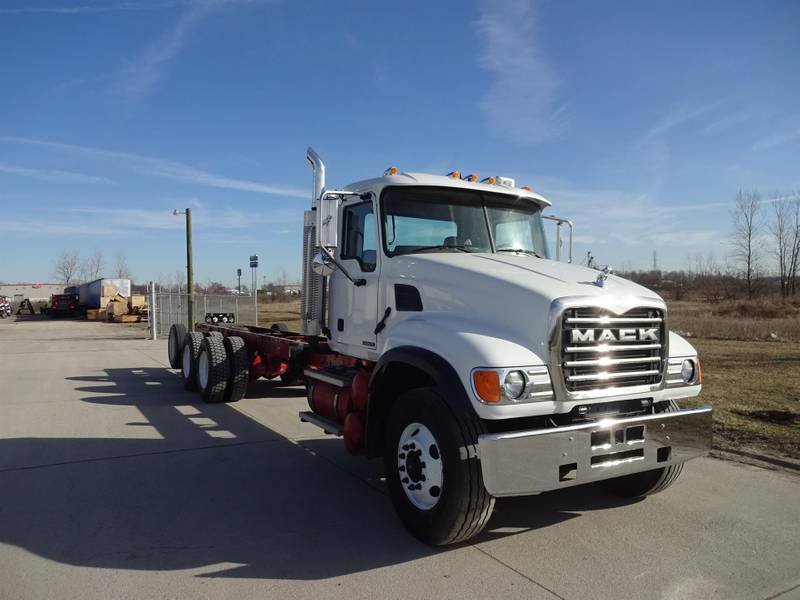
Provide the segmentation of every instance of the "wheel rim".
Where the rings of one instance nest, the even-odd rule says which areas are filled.
[[[187,344],[184,348],[182,360],[182,373],[184,378],[188,379],[190,374],[191,366],[191,347]]]
[[[419,423],[411,423],[403,431],[398,442],[397,455],[397,464],[399,479],[405,493],[410,502],[416,507],[422,510],[429,510],[437,504],[441,496],[443,481],[443,465],[438,444],[433,434],[426,426]]]
[[[206,389],[208,382],[209,370],[209,366],[208,353],[204,350],[202,350],[198,358],[198,382],[201,388]]]

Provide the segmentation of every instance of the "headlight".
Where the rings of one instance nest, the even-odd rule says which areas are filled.
[[[681,374],[683,381],[687,384],[691,384],[695,382],[697,371],[694,360],[689,359],[685,359],[682,363],[681,370]]]
[[[471,373],[473,391],[480,401],[487,404],[515,404],[523,402],[553,401],[553,392],[549,372],[547,366],[541,364],[528,366],[474,368]]]
[[[518,399],[523,393],[525,388],[526,382],[524,374],[520,371],[515,370],[507,373],[503,385],[504,391],[506,396],[511,399]]]

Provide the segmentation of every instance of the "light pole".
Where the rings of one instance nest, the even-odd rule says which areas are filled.
[[[250,256],[250,265],[252,272],[252,292],[254,296],[255,320],[255,325],[258,326],[258,312],[257,289],[257,278],[258,256],[259,255],[255,254]]]
[[[172,210],[174,215],[179,215],[184,214],[186,222],[186,240],[187,262],[187,276],[188,298],[187,302],[188,322],[187,331],[194,331],[194,294],[193,275],[192,252],[192,238],[191,209],[187,207],[183,212],[176,209]]]

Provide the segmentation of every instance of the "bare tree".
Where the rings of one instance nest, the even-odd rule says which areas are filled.
[[[172,280],[175,286],[175,291],[181,292],[188,293],[188,289],[186,281],[186,271],[182,269],[176,269],[174,274]]]
[[[730,212],[733,221],[732,244],[734,249],[733,254],[743,273],[746,285],[748,299],[753,298],[754,281],[756,277],[759,265],[759,256],[756,239],[762,228],[761,209],[761,198],[759,193],[754,191],[747,192],[740,189],[737,195],[735,208]]]
[[[92,281],[97,279],[100,275],[103,269],[103,255],[102,250],[97,248],[92,255],[85,260],[81,268],[82,276],[85,281]]]
[[[781,297],[786,298],[789,293],[789,277],[793,238],[791,206],[788,197],[782,197],[776,194],[771,203],[773,217],[768,227],[773,239],[773,249],[778,269]]]
[[[709,251],[706,257],[706,264],[705,268],[708,274],[713,275],[718,275],[720,270],[716,257],[715,253],[713,251]]]
[[[127,263],[127,259],[123,251],[119,251],[116,256],[116,260],[115,269],[114,273],[116,278],[127,279],[131,279],[131,273]]]
[[[790,219],[791,239],[788,264],[789,294],[794,296],[797,290],[797,277],[800,270],[800,191],[795,191],[791,194],[792,198],[790,208]]]
[[[79,263],[79,252],[76,250],[64,250],[61,254],[54,262],[53,271],[53,276],[66,285],[70,285],[76,277]]]

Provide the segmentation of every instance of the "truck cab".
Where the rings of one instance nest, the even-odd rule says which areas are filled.
[[[262,377],[304,383],[309,407],[298,418],[342,438],[350,453],[383,460],[386,485],[398,516],[416,537],[434,546],[463,542],[478,534],[489,521],[496,497],[535,494],[594,482],[623,497],[638,498],[661,491],[676,481],[686,461],[710,451],[712,407],[681,408],[677,402],[700,394],[702,374],[696,351],[687,341],[669,330],[667,305],[659,294],[610,273],[572,264],[572,222],[549,214],[549,200],[508,178],[404,173],[390,167],[381,177],[356,182],[343,189],[326,189],[325,163],[310,147],[306,155],[314,174],[311,209],[304,212],[301,310],[302,332],[294,332],[278,323],[268,328],[216,322],[171,324],[168,348],[169,365],[179,370],[186,390],[197,390],[205,402],[235,402],[244,396],[248,383]],[[551,257],[544,226],[547,220],[556,222],[556,243]],[[569,250],[562,261],[562,227],[569,228]]]
[[[462,457],[473,455],[476,463],[460,474],[484,493],[468,509],[475,520],[494,497],[537,493],[596,481],[625,496],[643,496],[660,490],[675,481],[685,461],[710,450],[711,407],[681,410],[676,401],[700,394],[702,378],[697,352],[686,340],[668,329],[667,305],[657,293],[609,272],[571,264],[571,222],[549,215],[550,200],[506,178],[402,173],[391,167],[382,177],[352,183],[343,190],[325,191],[324,167],[311,150],[317,202],[305,222],[314,228],[316,276],[320,277],[323,303],[307,313],[307,333],[315,334],[315,324],[334,352],[360,359],[370,373],[363,448],[368,456],[383,456],[394,503],[405,523],[421,538],[432,543],[448,543],[468,535],[451,524],[432,533],[430,519],[441,507],[445,473],[464,466],[447,466],[439,439],[452,436]],[[551,256],[544,225],[547,218],[558,222],[557,252]],[[560,226],[570,224],[569,259],[561,260]],[[424,439],[420,457],[408,462],[413,430]],[[316,285],[304,281],[304,291]]]

